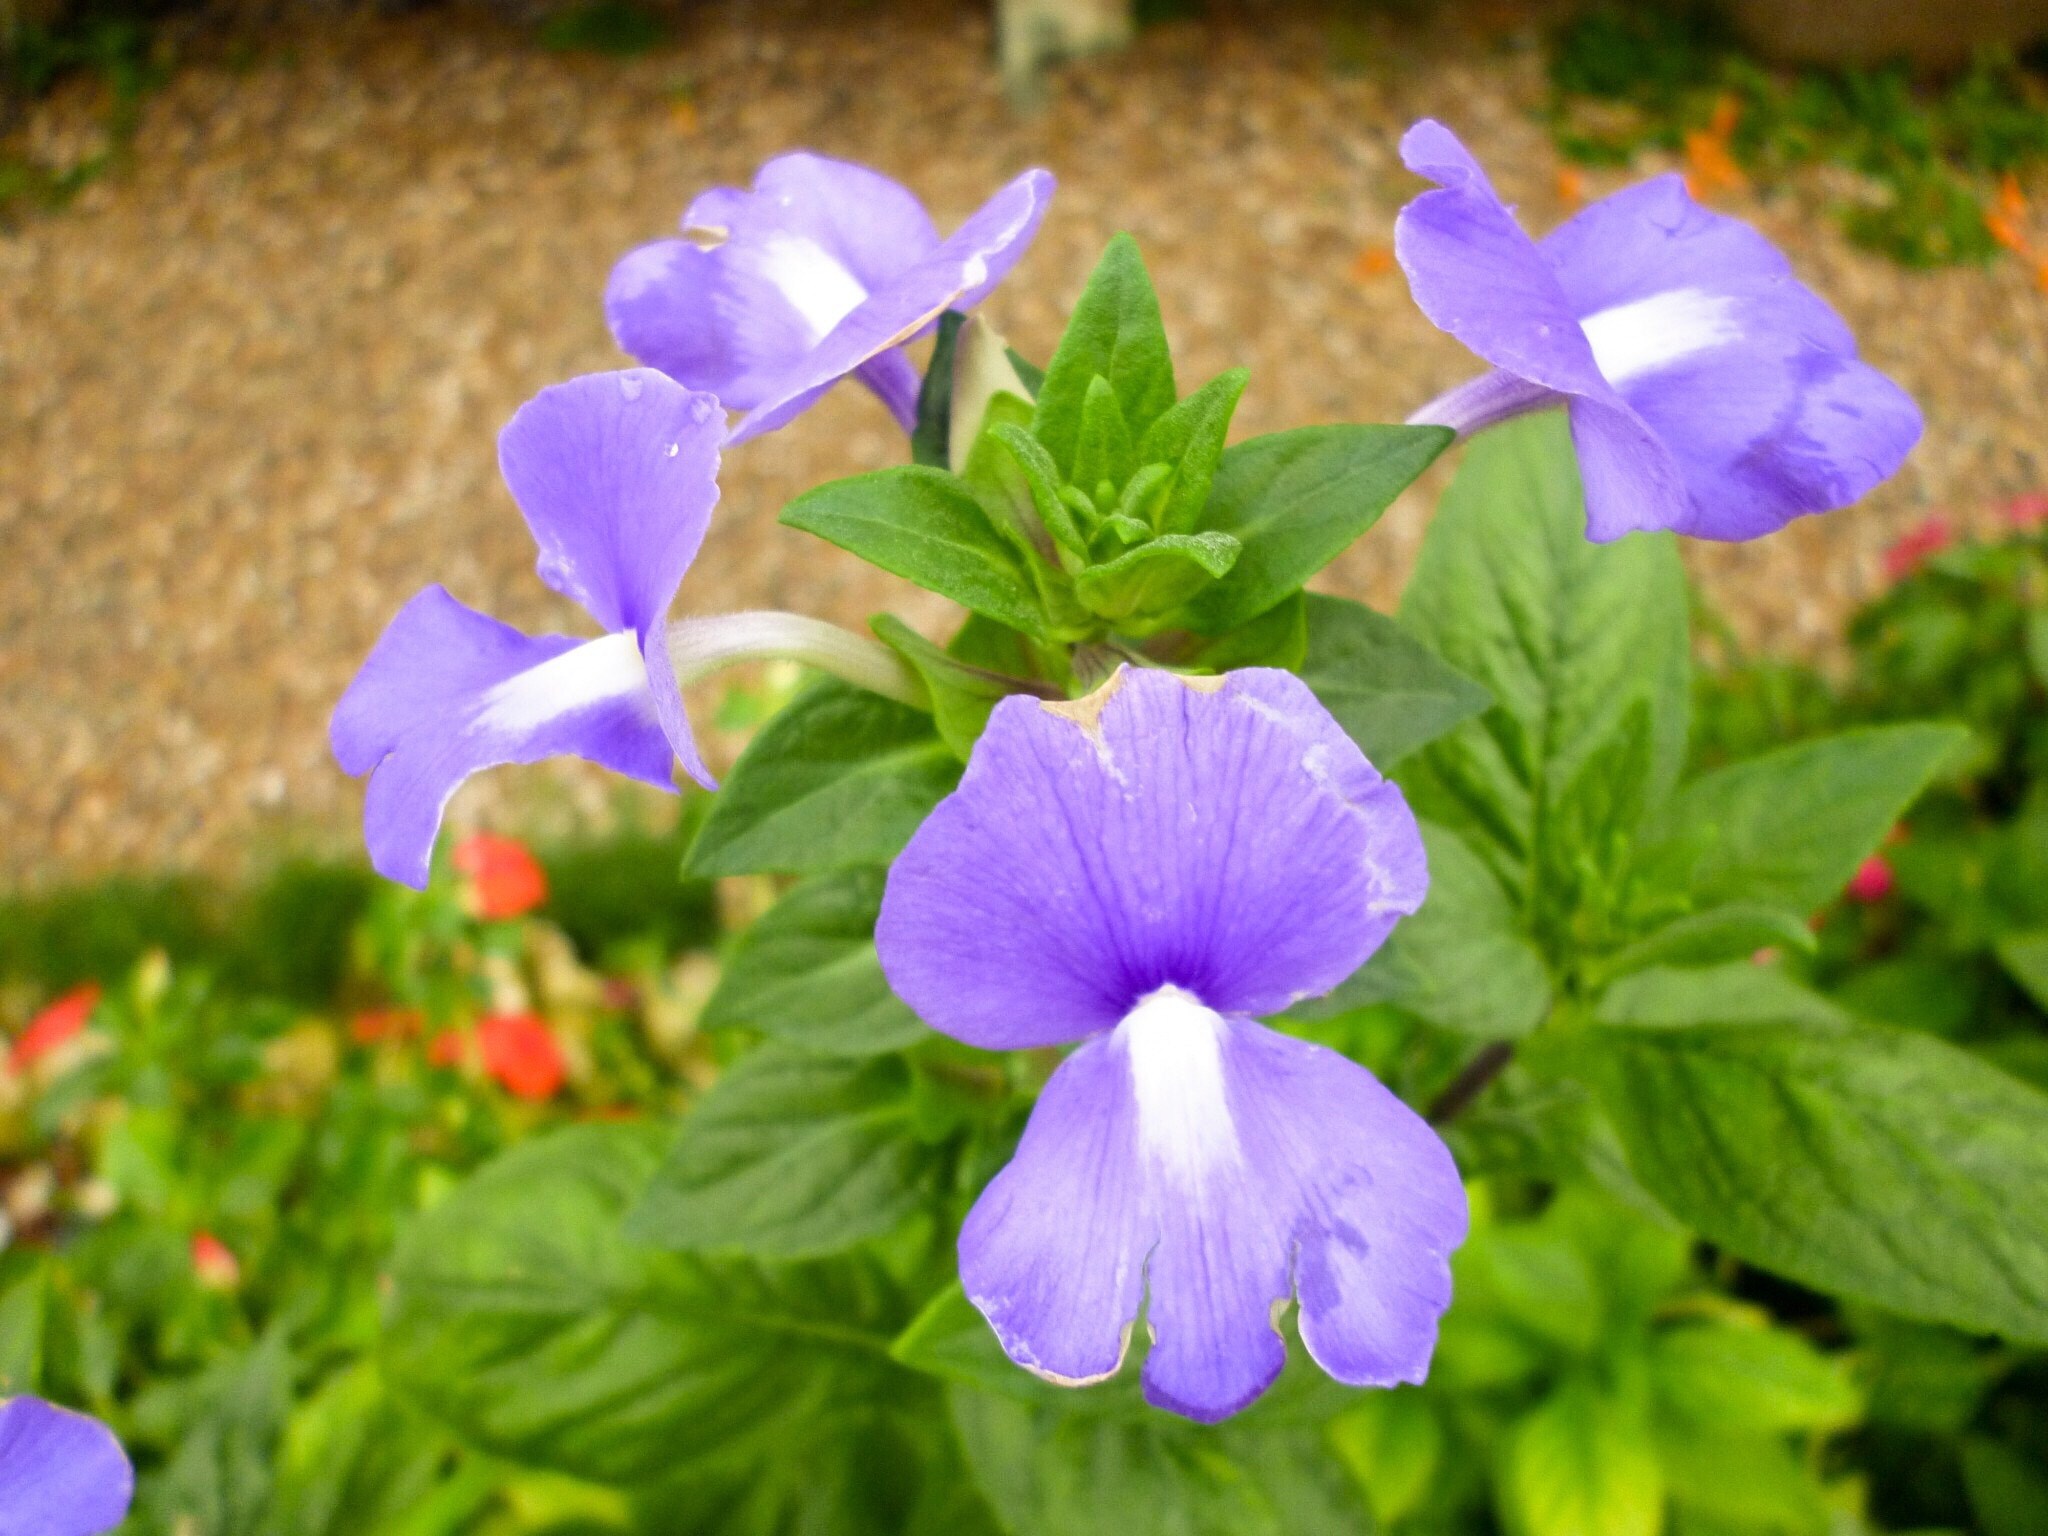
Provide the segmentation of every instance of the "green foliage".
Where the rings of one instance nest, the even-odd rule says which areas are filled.
[[[556,53],[585,52],[617,58],[636,57],[658,49],[667,39],[667,28],[658,14],[630,0],[587,0],[551,12],[539,25],[535,36],[542,47]]]
[[[105,147],[69,165],[53,166],[0,150],[0,222],[24,208],[60,209],[99,176],[125,162],[132,145],[144,99],[168,77],[168,57],[154,26],[158,7],[133,0],[90,0],[57,8],[53,20],[21,20],[11,11],[0,44],[0,98],[37,99],[69,75],[95,76],[103,91]]]
[[[1588,163],[1625,165],[1640,148],[1684,149],[1689,134],[1708,132],[1754,177],[1771,180],[1794,168],[1819,163],[1842,165],[1868,178],[1876,197],[1840,210],[1850,238],[1914,268],[1990,259],[1998,248],[1987,217],[1989,178],[2048,161],[2048,80],[1997,49],[1980,55],[1966,74],[1940,85],[1918,85],[1905,67],[1771,70],[1743,55],[1717,7],[1666,2],[1633,6],[1602,4],[1582,10],[1556,32],[1549,60],[1552,130],[1562,153]]]

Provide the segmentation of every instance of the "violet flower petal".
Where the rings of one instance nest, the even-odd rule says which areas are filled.
[[[711,780],[694,743],[667,649],[669,607],[705,536],[717,498],[722,415],[715,397],[686,390],[655,369],[634,369],[583,376],[543,390],[519,409],[499,437],[500,468],[540,548],[537,572],[548,586],[580,602],[607,631],[631,631],[638,639],[658,719],[677,758],[692,777],[709,786]]]
[[[1297,677],[1259,668],[1187,681],[1159,671],[1126,669],[1102,692],[1071,706],[1014,696],[998,705],[957,789],[926,820],[891,869],[876,934],[890,984],[933,1028],[992,1050],[1059,1044],[1114,1027],[1139,999],[1168,983],[1188,988],[1219,1011],[1266,1014],[1327,990],[1355,971],[1426,892],[1426,864],[1415,822],[1397,788],[1383,779]]]
[[[670,743],[662,729],[638,641],[627,631],[588,641],[558,635],[531,637],[463,605],[437,584],[416,595],[391,622],[334,711],[330,734],[333,751],[345,773],[371,775],[365,803],[365,838],[373,867],[388,878],[423,889],[445,804],[466,777],[488,767],[573,754],[661,788],[672,789]]]
[[[730,436],[735,444],[775,429],[797,416],[838,379],[922,334],[949,308],[967,310],[979,304],[1024,253],[1043,219],[1055,183],[1049,173],[1033,169],[1013,180],[929,254],[874,289],[802,358],[764,387],[757,402]],[[914,414],[898,419],[907,429],[915,424]]]
[[[980,302],[1030,243],[1052,189],[1049,174],[1031,171],[1002,191],[943,246],[922,207],[905,188],[872,170],[808,153],[772,159],[758,174],[752,191],[717,187],[695,199],[683,217],[684,238],[658,241],[628,253],[614,269],[606,294],[607,319],[622,349],[690,387],[712,391],[730,409],[773,413],[747,423],[739,436],[755,436],[795,416],[840,377],[853,372],[880,396],[907,431],[915,422],[915,369],[895,348],[924,329],[948,305],[965,309]],[[836,331],[871,304],[880,309],[843,339]]]
[[[128,1512],[134,1485],[133,1470],[117,1438],[96,1419],[23,1395],[0,1405],[0,1536],[99,1536],[120,1524]]]
[[[1519,393],[1494,379],[1477,380],[1417,414],[1468,431],[1527,408],[1567,405],[1585,482],[1589,537],[1602,542],[1634,529],[1665,528],[1708,539],[1744,539],[1771,531],[1796,516],[1847,505],[1897,469],[1920,432],[1919,412],[1894,384],[1856,359],[1853,335],[1828,306],[1796,280],[1783,256],[1753,229],[1693,204],[1678,177],[1662,177],[1594,204],[1538,244],[1524,234],[1468,152],[1442,124],[1424,120],[1403,137],[1404,162],[1441,185],[1405,208],[1397,225],[1396,250],[1424,313],[1526,389]]]
[[[1014,1360],[1060,1383],[1082,1385],[1116,1370],[1143,1295],[1152,1344],[1144,1369],[1145,1396],[1156,1405],[1206,1423],[1231,1415],[1262,1393],[1285,1363],[1277,1312],[1299,1293],[1301,1336],[1312,1357],[1341,1382],[1375,1387],[1424,1380],[1451,1285],[1447,1259],[1467,1231],[1465,1195],[1449,1152],[1421,1119],[1361,1067],[1331,1051],[1210,1010],[1171,987],[1142,1004],[1111,1033],[1086,1042],[1053,1074],[1036,1107],[1014,1161],[989,1185],[967,1219],[960,1241],[962,1282]]]

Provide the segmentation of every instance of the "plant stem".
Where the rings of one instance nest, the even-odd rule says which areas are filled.
[[[1433,1125],[1441,1126],[1448,1123],[1466,1109],[1510,1062],[1513,1055],[1512,1043],[1497,1041],[1487,1045],[1469,1062],[1429,1107],[1426,1118]]]
[[[779,611],[753,611],[712,617],[689,618],[672,622],[667,637],[679,684],[685,687],[731,665],[754,660],[787,659],[813,666],[854,685],[920,709],[929,709],[930,699],[922,683],[891,649],[872,639],[807,616]]]

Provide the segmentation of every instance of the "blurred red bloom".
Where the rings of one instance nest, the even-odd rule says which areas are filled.
[[[1884,552],[1883,561],[1887,576],[1895,582],[1909,575],[1928,557],[1949,546],[1954,538],[1953,529],[1943,516],[1934,514],[1903,535]]]
[[[102,990],[97,983],[86,983],[72,989],[38,1013],[13,1042],[10,1053],[10,1064],[16,1072],[26,1071],[38,1061],[82,1032],[102,996]]]
[[[459,1066],[465,1053],[466,1042],[464,1032],[456,1029],[446,1029],[434,1036],[427,1046],[426,1057],[429,1064],[436,1067],[451,1068]]]
[[[1882,901],[1894,887],[1894,873],[1888,862],[1880,855],[1872,855],[1864,860],[1848,883],[1847,894],[1851,899],[1860,903],[1869,904]]]
[[[481,1019],[478,1029],[485,1071],[516,1097],[536,1101],[550,1099],[564,1083],[566,1066],[562,1051],[543,1021],[533,1014],[496,1014]]]
[[[459,843],[453,851],[453,864],[467,879],[467,903],[476,916],[491,920],[515,918],[530,911],[547,899],[546,875],[528,848],[517,839],[489,834],[476,834]]]
[[[232,1290],[238,1285],[240,1277],[239,1262],[233,1253],[212,1233],[201,1230],[192,1236],[190,1248],[192,1265],[199,1283],[207,1289],[222,1291]]]
[[[358,1045],[369,1046],[384,1042],[408,1039],[416,1035],[422,1027],[423,1018],[418,1009],[395,1008],[366,1011],[355,1015],[350,1024],[350,1038]]]
[[[2020,530],[2030,530],[2048,522],[2048,491],[2034,491],[2017,496],[2007,503],[2004,510],[2009,525]]]

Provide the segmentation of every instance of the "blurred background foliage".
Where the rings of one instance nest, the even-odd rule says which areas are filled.
[[[9,1241],[0,1258],[0,1391],[35,1390],[108,1416],[135,1450],[144,1476],[133,1529],[174,1536],[668,1531],[670,1519],[607,1488],[464,1449],[385,1380],[377,1353],[392,1245],[496,1153],[564,1123],[651,1121],[688,1104],[750,1040],[702,1011],[734,946],[777,892],[772,879],[678,880],[700,801],[686,801],[676,826],[533,853],[507,837],[459,842],[423,895],[380,884],[354,865],[290,864],[248,890],[119,880],[0,906],[0,1015],[13,1039],[0,1081],[0,1189]],[[1383,1528],[1418,1534],[1640,1530],[1646,1514],[1679,1536],[1874,1530],[2034,1536],[2048,1519],[2048,1356],[1839,1302],[1746,1267],[1587,1186],[1488,1176],[1484,1116],[1457,1126],[1476,1216],[1428,1385],[1360,1396],[1321,1431]],[[2031,497],[2003,541],[1953,544],[1938,524],[1900,546],[1891,589],[1855,617],[1843,676],[1745,656],[1721,634],[1698,686],[1702,766],[1851,723],[1950,714],[1971,726],[1975,746],[1815,924],[1812,955],[1760,952],[1745,969],[1789,970],[1867,1015],[1962,1042],[2022,1077],[2048,1081],[2048,537]],[[1418,1103],[1440,1086],[1442,1034],[1381,1006],[1324,1025]],[[880,1455],[863,1472],[883,1505],[916,1501],[890,1481],[918,1458]]]

